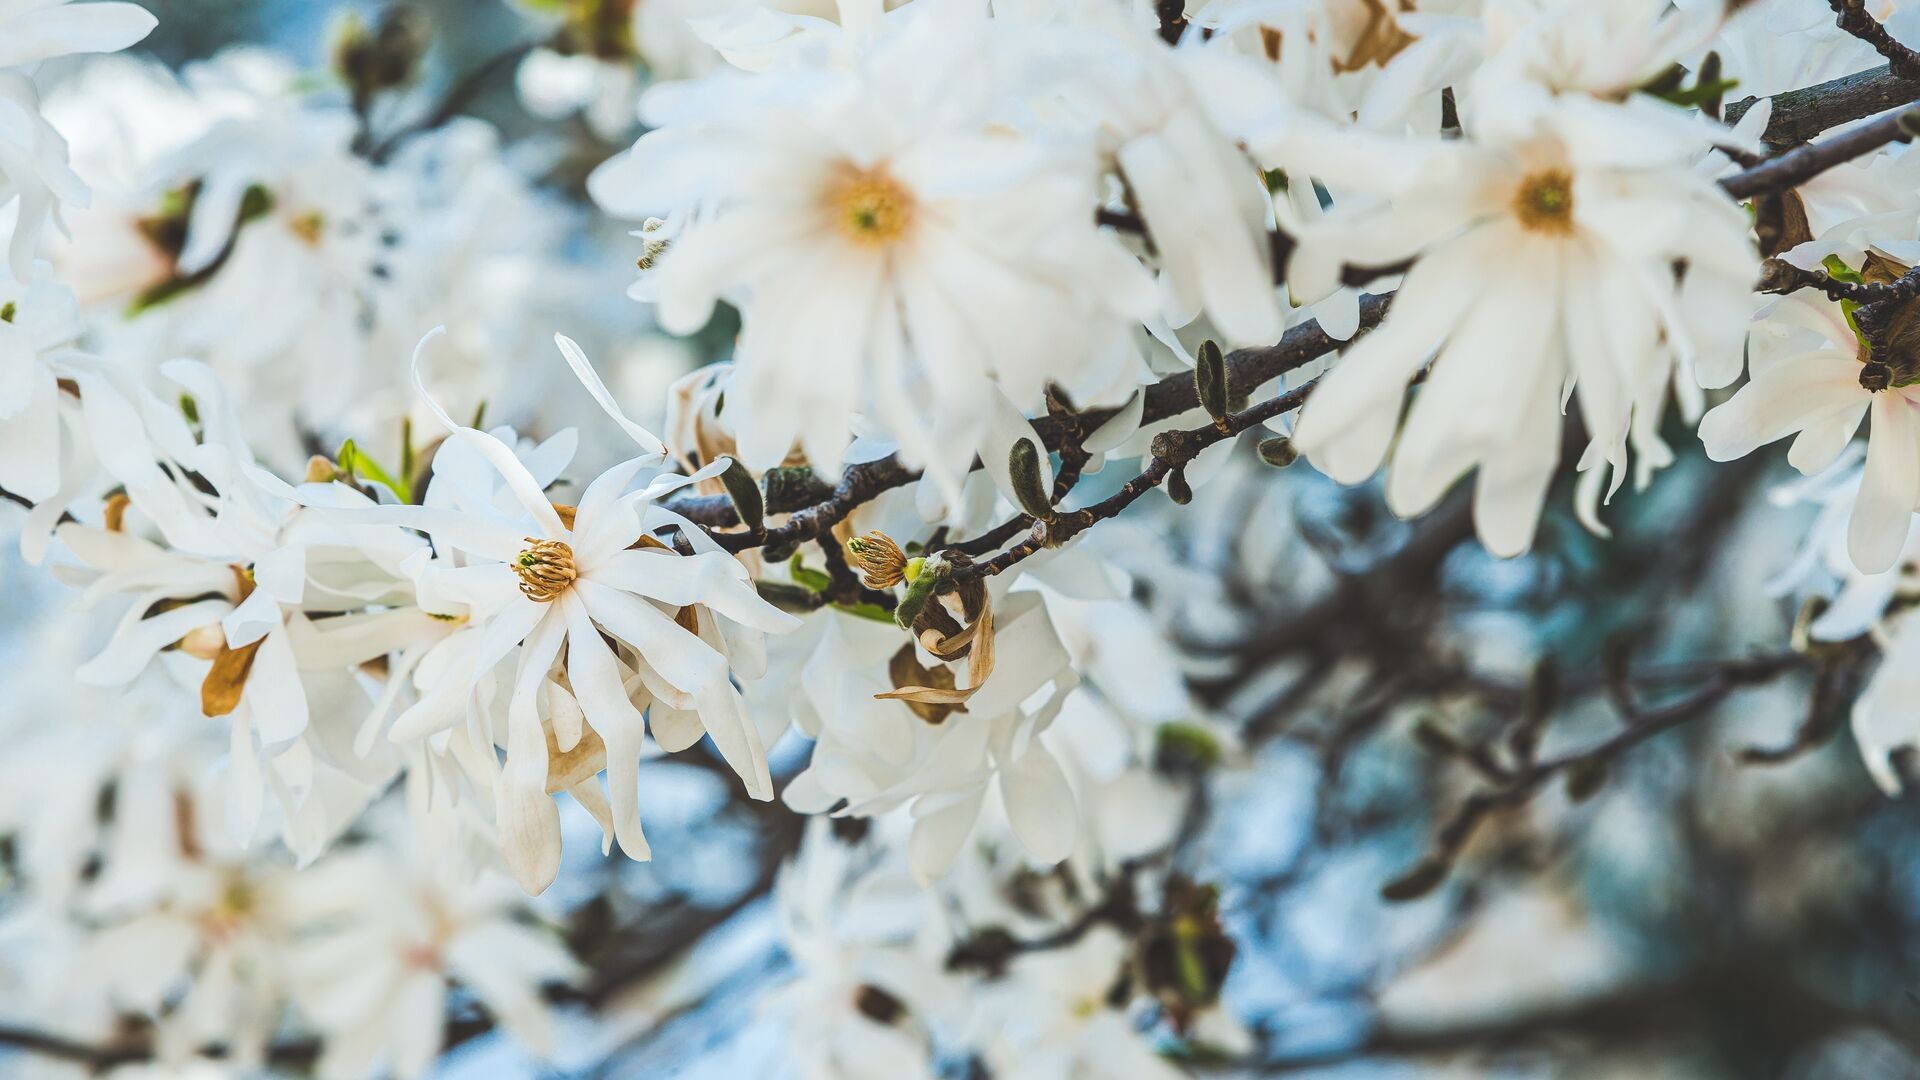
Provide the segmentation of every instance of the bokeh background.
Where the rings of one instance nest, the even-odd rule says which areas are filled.
[[[1090,541],[1139,577],[1139,601],[1171,644],[1151,659],[1180,674],[1196,717],[1233,734],[1217,763],[1162,755],[1168,774],[1204,770],[1185,816],[1177,866],[1220,889],[1224,923],[1237,948],[1224,1002],[1262,1040],[1266,1066],[1193,1062],[1197,1075],[1832,1078],[1920,1077],[1920,819],[1914,798],[1886,798],[1869,781],[1844,726],[1858,670],[1779,660],[1779,672],[1715,694],[1725,664],[1787,657],[1798,603],[1791,586],[1756,588],[1788,570],[1811,511],[1778,507],[1769,495],[1788,475],[1767,457],[1712,467],[1685,428],[1668,434],[1682,458],[1648,493],[1615,507],[1610,542],[1584,533],[1557,492],[1533,554],[1501,563],[1479,550],[1458,501],[1411,525],[1385,515],[1376,490],[1339,490],[1303,465],[1277,473],[1244,456],[1183,511],[1156,496]],[[659,858],[647,865],[600,857],[593,823],[572,815],[561,882],[539,902],[594,971],[595,1009],[564,1010],[560,1059],[538,1065],[498,1033],[456,1034],[440,1075],[729,1078],[781,1076],[790,1034],[762,1006],[792,970],[774,925],[773,873],[805,826],[782,806],[749,804],[726,777],[699,763],[651,762],[642,807]],[[726,352],[727,326],[688,344],[659,339],[641,306],[625,299],[635,244],[583,198],[585,173],[622,146],[577,121],[535,121],[519,104],[510,70],[476,90],[466,108],[493,123],[543,193],[578,209],[557,259],[578,270],[579,326],[559,327],[589,343],[640,420],[673,376]],[[1667,729],[1491,813],[1449,857],[1442,881],[1406,883],[1463,805],[1490,786],[1469,749],[1537,713],[1543,757],[1589,749],[1619,730],[1622,685],[1642,709],[1686,714]],[[345,6],[306,0],[146,0],[160,27],[139,51],[175,66],[239,45],[267,45],[315,67],[325,64],[329,28]],[[428,99],[541,26],[503,0],[420,0],[434,39],[421,80]],[[28,656],[37,616],[71,602],[67,591],[22,567],[7,545],[4,606],[9,662]],[[564,367],[543,361],[521,377],[530,392],[566,386]],[[797,739],[776,753],[776,775],[791,775],[805,757]],[[27,1057],[0,1050],[0,1075],[27,1074]]]

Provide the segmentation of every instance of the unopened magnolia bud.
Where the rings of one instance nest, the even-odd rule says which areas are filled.
[[[1451,864],[1444,859],[1430,857],[1423,860],[1406,873],[1383,886],[1381,890],[1382,898],[1391,902],[1404,902],[1414,900],[1426,895],[1443,883],[1451,870]]]
[[[1580,761],[1569,767],[1566,773],[1565,784],[1568,798],[1575,802],[1584,801],[1594,795],[1604,783],[1607,775],[1607,768],[1603,758],[1589,758]]]
[[[1009,471],[1014,493],[1022,508],[1029,515],[1040,520],[1050,520],[1054,513],[1040,468],[1038,448],[1031,439],[1022,438],[1015,442],[1009,454]]]
[[[1193,495],[1192,491],[1185,477],[1183,469],[1176,469],[1167,476],[1166,486],[1169,496],[1176,505],[1184,506],[1191,502]]]
[[[1288,437],[1282,436],[1261,441],[1257,451],[1262,461],[1271,466],[1278,468],[1288,467],[1298,460],[1299,453]]]
[[[1199,402],[1216,423],[1222,423],[1229,414],[1228,378],[1225,366],[1224,353],[1214,341],[1204,341],[1196,356],[1195,383]]]
[[[720,477],[742,523],[757,534],[764,530],[765,502],[759,485],[745,466],[735,459],[728,466]]]
[[[335,32],[332,61],[335,72],[357,97],[364,99],[378,92],[404,86],[412,82],[427,42],[427,30],[423,18],[411,8],[395,5],[383,11],[371,27],[356,14],[350,12],[340,20]]]

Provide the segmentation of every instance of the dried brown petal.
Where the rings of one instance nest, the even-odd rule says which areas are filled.
[[[210,718],[229,715],[239,704],[255,655],[264,641],[264,637],[238,649],[223,647],[215,657],[201,688],[202,713]]]

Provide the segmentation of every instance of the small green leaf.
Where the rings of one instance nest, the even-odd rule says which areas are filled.
[[[404,486],[397,481],[370,456],[359,450],[354,441],[350,438],[344,441],[336,458],[337,465],[352,478],[362,478],[379,484],[388,489],[400,503],[407,503],[409,498]]]
[[[861,602],[859,603],[835,603],[833,607],[847,614],[869,620],[889,624],[895,623],[894,614],[875,604]]]
[[[1216,766],[1222,758],[1222,750],[1218,741],[1204,726],[1186,722],[1170,722],[1160,725],[1155,732],[1154,762],[1156,769],[1164,773],[1186,773],[1206,770]]]
[[[909,573],[907,589],[893,615],[895,623],[904,629],[911,630],[928,603],[933,599],[950,578],[950,570],[944,558],[937,557],[925,560],[918,573]]]
[[[801,553],[796,552],[788,563],[789,576],[798,584],[817,594],[825,592],[831,586],[831,577],[824,572],[803,566]]]

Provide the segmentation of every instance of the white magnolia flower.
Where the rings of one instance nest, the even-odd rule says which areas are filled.
[[[944,874],[973,832],[990,789],[997,789],[1014,836],[1035,859],[1054,864],[1072,852],[1076,834],[1075,798],[1060,764],[1042,738],[1076,681],[1066,653],[1036,593],[1012,594],[995,601],[995,668],[982,687],[959,708],[878,698],[903,685],[935,685],[933,671],[950,667],[919,651],[896,627],[857,616],[832,614],[827,636],[802,675],[799,726],[817,740],[811,764],[783,792],[786,803],[803,812],[822,813],[845,799],[844,813],[871,817],[907,804],[914,821],[908,856],[915,876],[925,883]],[[964,683],[966,674],[944,673]]]
[[[1908,612],[1895,621],[1885,635],[1889,640],[1879,665],[1863,694],[1856,700],[1851,717],[1852,730],[1864,762],[1875,782],[1888,796],[1897,796],[1905,787],[1894,761],[1895,752],[1912,752],[1920,743],[1920,620]]]
[[[1740,457],[1765,444],[1794,433],[1789,461],[1803,473],[1816,474],[1834,463],[1859,429],[1863,418],[1869,419],[1866,464],[1849,524],[1848,551],[1862,573],[1877,574],[1893,566],[1906,546],[1912,516],[1920,507],[1920,385],[1900,385],[1902,377],[1883,365],[1864,362],[1864,348],[1839,304],[1804,293],[1776,301],[1755,336],[1749,383],[1701,419],[1700,435],[1710,457],[1723,461]]]
[[[649,450],[596,477],[565,517],[510,448],[490,434],[458,425],[435,406],[440,423],[491,466],[513,499],[510,508],[496,505],[491,486],[452,511],[428,507],[383,507],[338,514],[341,521],[386,521],[427,531],[443,558],[457,560],[439,584],[447,598],[464,605],[481,636],[469,671],[488,673],[518,649],[508,706],[506,760],[495,790],[503,857],[528,892],[543,891],[557,872],[560,853],[560,817],[548,794],[605,770],[611,803],[611,833],[632,858],[650,855],[637,813],[637,767],[649,708],[657,740],[677,751],[708,734],[755,798],[772,798],[765,748],[732,681],[728,657],[736,627],[781,633],[798,622],[759,598],[739,561],[715,547],[683,556],[650,537],[646,527],[679,520],[653,501],[696,478],[667,475],[638,492],[627,491],[639,473],[665,459],[658,441],[624,419],[569,340],[560,344],[599,399]]]
[[[898,871],[898,862],[875,864],[834,836],[824,817],[811,820],[801,850],[778,874],[775,897],[781,943],[797,970],[796,977],[771,995],[767,1006],[785,1020],[794,1064],[801,1080],[930,1080],[932,1073],[931,1019],[950,1002],[951,985],[937,966],[913,948],[915,935],[924,928],[924,894]]]
[[[302,924],[312,928],[287,950],[285,970],[291,996],[304,1016],[323,1036],[324,1050],[317,1067],[320,1077],[358,1080],[384,1061],[396,1077],[411,1078],[427,1073],[442,1050],[450,986],[457,982],[522,1043],[544,1058],[554,1051],[551,1016],[540,994],[543,984],[571,982],[580,970],[553,930],[525,919],[524,900],[498,871],[474,881],[439,881],[415,861],[422,853],[372,849],[338,855],[302,874],[291,907]]]
[[[1481,54],[1480,0],[1210,0],[1190,7],[1189,20],[1237,50],[1271,62],[1284,85],[1288,101],[1337,119],[1353,118],[1370,129],[1390,130],[1411,120],[1426,132],[1438,131],[1438,93],[1443,87],[1457,84]]]
[[[59,381],[94,361],[68,348],[83,333],[77,303],[71,291],[46,279],[44,263],[30,284],[12,280],[0,283],[0,489],[37,503],[55,499],[62,486],[62,418],[65,411]]]
[[[1571,385],[1592,440],[1582,468],[1610,465],[1615,488],[1625,477],[1629,442],[1638,453],[1640,482],[1672,457],[1658,433],[1670,389],[1688,411],[1700,405],[1694,378],[1711,387],[1728,383],[1740,370],[1739,333],[1758,266],[1743,213],[1715,187],[1686,166],[1695,147],[1606,103],[1569,98],[1520,139],[1416,144],[1373,142],[1353,136],[1317,141],[1303,131],[1294,149],[1315,141],[1315,168],[1354,192],[1377,191],[1384,201],[1334,213],[1303,236],[1291,266],[1291,282],[1308,298],[1334,291],[1344,260],[1374,266],[1416,257],[1382,327],[1358,341],[1322,381],[1303,411],[1293,440],[1319,468],[1343,483],[1359,483],[1376,471],[1394,441],[1402,396],[1429,358],[1435,358],[1398,441],[1386,487],[1387,505],[1403,517],[1424,512],[1464,473],[1480,468],[1473,510],[1478,531],[1491,551],[1510,556],[1528,548],[1561,451],[1561,401]],[[1615,134],[1590,121],[1607,109]],[[1597,497],[1598,470],[1585,493]]]
[[[1132,389],[1127,323],[1155,307],[1151,283],[1115,240],[1092,225],[1097,201],[1090,159],[1027,139],[999,123],[1003,79],[988,47],[990,21],[967,5],[908,6],[848,70],[807,68],[655,89],[643,109],[658,129],[595,174],[590,186],[597,202],[622,216],[692,214],[650,275],[663,327],[678,334],[701,328],[722,298],[741,308],[743,324],[728,401],[743,461],[758,469],[780,464],[797,442],[815,467],[837,472],[858,413],[941,483],[953,501],[1002,392],[1024,413],[1038,410],[1048,381],[1061,383],[1082,402]]]
[[[1269,256],[1270,203],[1261,172],[1235,142],[1236,128],[1260,126],[1246,116],[1284,108],[1284,91],[1257,64],[1228,50],[1203,47],[1197,34],[1186,48],[1170,49],[1157,35],[1130,22],[1117,7],[1082,5],[1070,26],[1088,52],[1078,61],[1067,95],[1099,133],[1152,240],[1166,298],[1163,315],[1174,327],[1185,326],[1204,313],[1229,346],[1272,344],[1284,328]]]
[[[86,205],[87,188],[69,166],[66,143],[40,113],[38,91],[28,76],[41,61],[71,54],[116,52],[144,39],[157,22],[147,11],[133,4],[119,2],[67,4],[65,0],[7,0],[0,8],[0,203],[17,201],[16,216],[9,245],[9,267],[16,280],[29,280],[44,226],[58,219],[59,204]]]
[[[1480,130],[1497,124],[1515,132],[1536,121],[1561,96],[1619,100],[1653,81],[1675,63],[1695,52],[1717,33],[1727,10],[1723,0],[1617,0],[1599,5],[1576,0],[1487,0],[1482,20],[1485,26],[1487,58],[1470,82],[1462,107],[1471,112]],[[1672,110],[1676,123],[1691,123],[1695,120]]]
[[[1068,947],[1020,957],[992,1009],[999,1022],[984,1050],[992,1074],[1022,1080],[1089,1079],[1123,1076],[1140,1080],[1177,1080],[1186,1073],[1155,1053],[1123,1012],[1109,1004],[1113,989],[1123,976],[1130,944],[1115,930],[1101,925]]]

